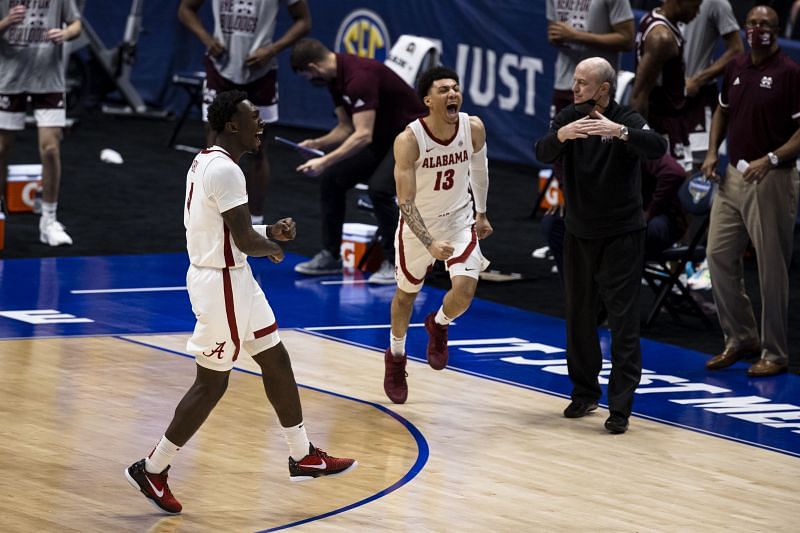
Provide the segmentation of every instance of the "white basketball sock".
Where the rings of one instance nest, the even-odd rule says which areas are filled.
[[[159,474],[165,470],[170,464],[180,449],[180,447],[172,443],[163,435],[161,439],[155,448],[145,460],[145,470],[150,473]]]
[[[301,422],[299,425],[291,427],[282,427],[283,433],[289,448],[290,456],[297,462],[309,454],[309,440],[303,423]]]
[[[446,326],[450,324],[456,317],[451,318],[446,315],[443,310],[443,304],[436,313],[435,320],[437,324]]]
[[[59,204],[56,202],[51,203],[49,202],[42,202],[41,206],[42,208],[42,212],[41,216],[46,219],[54,220],[56,217],[57,205]]]
[[[405,349],[407,335],[400,337],[396,337],[390,333],[390,349],[392,354],[396,357],[400,357],[405,355]]]

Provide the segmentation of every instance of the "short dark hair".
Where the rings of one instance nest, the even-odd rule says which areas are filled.
[[[224,91],[218,94],[208,108],[208,122],[213,131],[219,132],[223,131],[226,123],[230,121],[237,111],[237,105],[248,97],[245,92],[237,90]]]
[[[421,100],[427,95],[432,85],[436,80],[443,79],[452,79],[460,84],[458,74],[449,68],[444,66],[435,66],[423,72],[418,79],[418,94]]]
[[[290,60],[292,70],[296,73],[306,70],[309,63],[318,62],[326,58],[330,50],[323,44],[319,40],[310,38],[303,38],[296,42],[292,49]]]

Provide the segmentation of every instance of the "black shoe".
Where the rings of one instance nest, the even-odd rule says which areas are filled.
[[[608,432],[612,434],[621,434],[626,432],[629,425],[628,418],[622,415],[614,413],[615,414],[611,414],[605,422],[605,427]]]
[[[563,415],[568,418],[580,418],[595,410],[599,405],[595,402],[590,402],[588,403],[574,400],[564,409]]]

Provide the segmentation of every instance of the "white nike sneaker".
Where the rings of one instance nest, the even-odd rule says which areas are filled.
[[[67,234],[63,225],[54,218],[49,218],[41,217],[39,226],[40,232],[40,241],[50,246],[73,245],[73,239]]]

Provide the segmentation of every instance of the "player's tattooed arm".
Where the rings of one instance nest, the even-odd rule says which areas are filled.
[[[416,181],[415,162],[419,157],[420,153],[416,138],[411,129],[407,128],[396,137],[394,145],[395,164],[394,171],[398,204],[403,220],[435,259],[440,260],[446,260],[451,256],[454,250],[450,242],[434,240],[415,204],[417,186]]]
[[[433,242],[433,239],[428,230],[413,200],[399,204],[399,210],[404,221],[426,248],[429,248]]]

